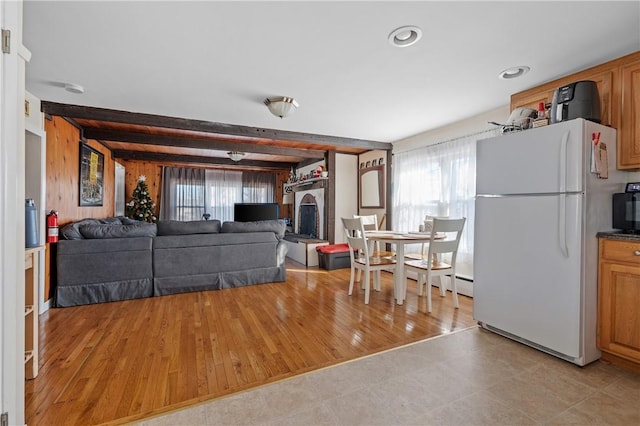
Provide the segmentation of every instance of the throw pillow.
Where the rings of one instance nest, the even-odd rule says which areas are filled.
[[[96,219],[84,219],[79,221],[68,224],[61,228],[60,234],[63,239],[70,240],[77,240],[84,239],[83,235],[80,232],[79,227],[84,225],[93,224],[100,224],[100,221]]]

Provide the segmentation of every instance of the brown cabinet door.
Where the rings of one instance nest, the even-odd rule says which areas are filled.
[[[539,102],[551,103],[555,90],[560,87],[573,82],[587,80],[595,81],[597,86],[600,99],[601,113],[601,124],[618,128],[618,112],[615,106],[613,84],[617,72],[617,68],[603,69],[598,68],[581,72],[543,85],[520,93],[514,94],[511,99],[511,109],[518,107],[527,107],[537,110]]]
[[[621,67],[621,91],[622,95],[621,116],[621,126],[619,127],[618,144],[618,167],[622,169],[633,169],[640,168],[640,61]]]
[[[606,261],[601,263],[598,300],[599,304],[598,345],[601,350],[609,352],[631,361],[640,362],[640,266],[634,266],[627,264],[619,264]]]

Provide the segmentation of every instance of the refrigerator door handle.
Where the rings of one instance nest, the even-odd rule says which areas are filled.
[[[566,217],[566,186],[568,163],[568,145],[570,132],[567,130],[562,137],[560,148],[559,171],[559,191],[560,195],[559,206],[559,220],[558,224],[559,240],[560,249],[565,258],[569,257],[567,240]]]
[[[565,258],[569,258],[569,253],[567,241],[567,229],[566,225],[567,221],[566,215],[567,213],[566,204],[567,198],[567,194],[559,194],[559,212],[558,229],[559,243],[560,249]]]
[[[566,192],[566,186],[568,163],[567,165],[568,157],[568,141],[570,133],[569,131],[566,131],[562,137],[560,148],[559,169],[559,193],[563,193]]]

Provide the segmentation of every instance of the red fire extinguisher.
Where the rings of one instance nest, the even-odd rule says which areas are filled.
[[[52,243],[58,243],[58,238],[59,233],[58,220],[57,211],[51,210],[47,215],[47,242]]]

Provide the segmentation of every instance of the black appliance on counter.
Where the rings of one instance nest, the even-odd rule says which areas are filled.
[[[596,83],[593,81],[579,81],[560,87],[554,92],[550,114],[551,123],[555,123],[580,118],[592,121],[597,123],[601,123],[601,115],[600,100]]]
[[[640,181],[633,183],[627,183],[625,193],[617,193],[613,194],[613,201],[612,210],[613,214],[612,223],[612,228],[621,230],[626,233],[640,233]]]

